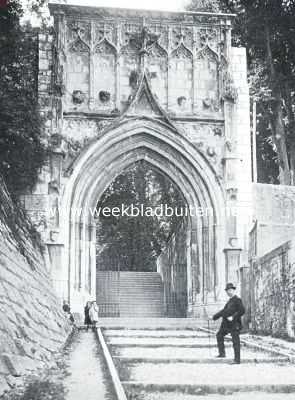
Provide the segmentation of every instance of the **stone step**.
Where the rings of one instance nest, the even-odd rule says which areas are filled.
[[[170,363],[197,364],[231,364],[233,360],[232,358],[227,358],[223,359],[217,358],[199,358],[179,357],[181,358],[173,357],[169,358],[155,357],[133,357],[113,356],[114,359],[122,362],[126,365],[130,364],[134,365],[135,364],[151,363],[156,364]],[[242,364],[261,364],[280,363],[284,363],[288,362],[288,358],[257,358],[243,357]]]
[[[128,380],[136,383],[141,382],[141,383],[165,386],[168,385],[176,385],[176,388],[189,386],[203,388],[207,388],[207,393],[217,393],[220,389],[229,388],[235,391],[250,391],[252,390],[278,392],[290,391],[295,392],[294,371],[294,366],[289,363],[257,364],[246,364],[234,365],[220,364],[217,366],[214,364],[175,363],[169,364],[165,363],[161,364],[147,363],[139,364],[135,364],[130,367],[130,377]]]
[[[105,328],[109,328],[115,330],[130,330],[151,331],[149,330],[165,331],[170,330],[181,331],[185,330],[195,332],[199,331],[200,327],[206,326],[206,321],[200,318],[173,318],[171,317],[151,318],[148,320],[142,317],[118,317],[102,317],[101,320],[101,326]]]
[[[162,338],[160,337],[168,338],[172,337],[179,338],[208,338],[208,336],[205,332],[188,330],[131,330],[118,330],[106,329],[103,333],[109,337],[111,336],[118,337],[135,337],[139,338],[141,337]],[[212,338],[216,336],[211,335]]]
[[[162,291],[162,286],[150,285],[140,285],[130,284],[130,286],[128,285],[120,286],[120,290],[119,293],[122,294],[131,292],[134,293],[141,293],[142,291],[153,292],[157,292]]]
[[[123,336],[121,337],[112,337],[108,338],[109,342],[116,344],[134,344],[139,346],[144,345],[153,345],[166,346],[166,347],[171,345],[176,346],[180,346],[180,347],[184,345],[189,346],[193,346],[197,345],[203,347],[209,347],[213,344],[216,345],[216,340],[212,340],[207,337],[201,338],[202,337],[195,338],[197,339],[187,337],[185,338],[173,337],[167,337],[169,338],[161,337],[156,338],[150,337],[139,337],[141,338],[133,337]],[[228,340],[225,345],[232,345]],[[241,347],[245,347],[242,344]]]
[[[242,393],[247,394],[247,400],[249,400],[249,396],[253,400],[252,394],[256,394],[255,399],[260,400],[277,400],[275,399],[285,400],[285,396],[291,393],[294,393],[286,398],[294,400],[295,384],[270,384],[259,384],[259,383],[250,385],[246,384],[205,384],[191,383],[185,384],[177,383],[161,384],[143,380],[141,381],[123,381],[122,383],[127,391],[140,391],[140,393],[149,392],[156,393],[156,397],[150,397],[151,399],[160,400],[162,397],[158,397],[158,393],[169,392],[174,393],[174,397],[169,398],[172,400],[182,400],[180,393],[193,396],[192,400],[198,400],[202,399],[201,395],[206,395],[203,399],[210,400],[210,398],[217,400],[221,400],[220,396],[222,395],[222,400],[227,399],[236,400],[240,398],[236,395]],[[218,397],[212,397],[208,395],[218,395]],[[281,393],[284,397],[278,396]],[[177,397],[175,397],[175,393],[177,393]],[[246,399],[246,396],[241,398]],[[277,396],[273,397],[275,393]]]
[[[144,343],[140,344],[129,342],[131,343],[124,343],[116,342],[111,340],[107,342],[109,346],[110,345],[116,347],[123,347],[148,348],[155,348],[153,349],[163,348],[163,344],[157,344],[159,343],[152,344]],[[201,349],[213,349],[217,348],[215,344],[182,344],[182,345],[171,343],[167,343],[167,346],[173,348],[180,348],[185,349],[183,348],[196,349],[194,348]],[[232,346],[229,344],[225,344],[226,348]]]
[[[136,316],[147,319],[148,318],[161,318],[163,314],[162,311],[150,311],[146,312],[142,311],[137,311],[139,312],[133,312],[133,316],[137,317]],[[125,310],[120,310],[120,317],[127,318],[130,314],[131,311],[128,310],[124,311]]]
[[[164,316],[164,298],[163,285],[161,277],[157,272],[150,273],[144,272],[120,272],[120,274],[113,273],[99,272],[97,276],[98,288],[99,288],[105,280],[105,286],[112,295],[110,297],[104,290],[99,296],[99,302],[107,304],[109,299],[113,302],[117,304],[120,311],[120,317],[128,317],[159,318]]]
[[[156,300],[163,299],[163,296],[162,291],[135,291],[131,291],[129,292],[121,293],[119,294],[119,298],[122,299],[126,298],[129,299],[130,297],[135,298],[143,299],[151,301]]]
[[[169,359],[173,360],[178,359],[190,359],[194,360],[215,359],[215,355],[217,355],[217,347],[215,342],[215,348],[210,348],[206,347],[200,348],[190,348],[165,346],[154,348],[156,347],[125,347],[127,348],[121,347],[116,350],[115,355],[121,357],[126,358],[157,359]],[[287,357],[274,356],[270,353],[266,353],[261,351],[254,351],[244,346],[243,345],[241,353],[242,360],[246,359],[261,360],[270,359],[280,361],[282,360],[286,361]],[[224,362],[228,360],[232,360],[234,356],[232,347],[230,343],[226,350],[227,358],[225,359],[219,359]]]
[[[210,394],[202,395],[199,390],[197,394],[193,394],[179,393],[175,394],[175,391],[155,391],[151,392],[144,390],[141,388],[136,392],[133,387],[133,395],[135,399],[138,392],[138,398],[146,400],[249,400],[249,393],[237,392],[234,393],[234,398],[231,391],[227,391],[231,394]],[[251,391],[251,400],[294,400],[294,393],[263,393],[263,397],[261,392],[255,392]]]

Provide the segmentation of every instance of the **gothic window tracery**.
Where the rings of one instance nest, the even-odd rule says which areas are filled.
[[[158,99],[161,106],[167,107],[167,77],[168,59],[167,54],[161,46],[157,43],[155,43],[150,50],[148,56],[147,63],[147,67],[149,74],[151,85],[153,91],[156,95]]]
[[[81,106],[89,96],[89,49],[87,45],[78,37],[70,46],[68,50],[67,65],[67,78],[66,93],[67,101],[72,103],[73,106],[77,106],[80,103],[73,104],[73,97],[73,93],[80,91],[84,95],[80,95],[83,100],[80,104]]]
[[[173,111],[180,112],[190,112],[192,104],[192,84],[193,80],[192,57],[192,53],[187,49],[182,42],[181,45],[174,50],[171,55],[170,64],[171,84],[173,85],[170,89],[170,101],[171,107]],[[179,101],[179,98],[185,98],[185,101]]]
[[[94,86],[93,90],[95,103],[98,108],[106,108],[113,109],[115,104],[116,80],[116,49],[105,39],[96,45],[94,55],[94,80],[93,84]],[[99,93],[105,92],[109,93],[109,96],[103,96]]]
[[[121,103],[126,104],[130,98],[133,92],[134,88],[131,86],[130,77],[134,71],[137,72],[139,71],[139,66],[140,62],[138,50],[132,45],[129,44],[121,49],[120,58],[120,85]]]
[[[197,57],[195,78],[197,82],[196,87],[196,95],[198,109],[202,110],[206,112],[216,111],[215,112],[219,110],[219,82],[218,65],[218,61],[217,54],[207,45],[198,52],[196,58]]]

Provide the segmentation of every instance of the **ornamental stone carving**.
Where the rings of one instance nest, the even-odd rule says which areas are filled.
[[[74,104],[79,105],[85,102],[86,96],[84,92],[80,90],[74,90],[72,94],[72,100]]]

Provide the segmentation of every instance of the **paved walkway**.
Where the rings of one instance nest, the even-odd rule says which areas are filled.
[[[67,394],[66,395],[65,400],[102,400],[106,399],[111,400],[113,398],[106,375],[104,363],[102,359],[102,355],[98,353],[99,349],[98,344],[94,332],[79,331],[74,341],[69,352],[67,367],[68,374],[63,383]]]

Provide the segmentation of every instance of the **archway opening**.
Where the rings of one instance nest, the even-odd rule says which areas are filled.
[[[177,184],[161,171],[145,160],[139,160],[130,165],[115,177],[98,201],[96,208],[96,243],[97,299],[102,316],[134,316],[149,317],[172,316],[186,316],[187,304],[187,267],[186,242],[188,222],[187,204],[183,194]]]
[[[92,212],[96,207],[98,201],[114,179],[133,164],[141,160],[148,162],[158,171],[170,178],[180,190],[188,205],[194,209],[209,210],[209,214],[195,214],[186,220],[183,237],[186,242],[185,258],[187,263],[187,303],[186,316],[202,316],[210,306],[214,310],[225,282],[225,265],[222,250],[224,248],[223,237],[224,218],[221,212],[224,202],[224,194],[217,176],[202,154],[183,137],[165,123],[145,118],[132,118],[120,122],[101,137],[89,145],[72,166],[70,178],[63,199],[63,208],[70,211],[83,209],[83,213],[78,215],[67,212],[64,216],[64,235],[66,241],[63,271],[68,274],[68,284],[69,298],[73,308],[78,310],[87,299],[96,297],[96,291],[96,227]],[[165,296],[166,306],[173,303],[174,289],[178,283],[177,273],[167,274],[163,282],[171,282],[166,287]],[[167,251],[174,255],[173,245],[178,241],[172,237]],[[157,271],[177,271],[177,269],[165,268],[157,263]],[[175,258],[168,257],[170,265],[175,264]]]

